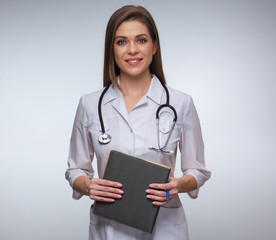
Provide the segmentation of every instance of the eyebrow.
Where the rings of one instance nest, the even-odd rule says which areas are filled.
[[[137,38],[144,36],[147,37],[149,36],[146,34],[138,34],[140,35],[136,35],[136,39]],[[125,36],[118,35],[120,36],[116,36],[115,39],[119,38],[126,39],[128,38]]]

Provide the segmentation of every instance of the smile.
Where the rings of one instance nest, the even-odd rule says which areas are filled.
[[[131,59],[128,59],[125,61],[131,65],[135,65],[139,64],[142,60],[142,58],[135,58]]]

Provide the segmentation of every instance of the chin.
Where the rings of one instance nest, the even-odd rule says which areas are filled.
[[[124,75],[129,77],[136,78],[145,76],[150,75],[150,73],[147,69],[147,71],[137,71],[133,69],[135,71],[130,71],[124,72]]]

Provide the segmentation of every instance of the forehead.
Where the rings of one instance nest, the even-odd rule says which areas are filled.
[[[116,31],[115,36],[121,36],[119,35],[125,36],[129,36],[136,35],[145,34],[149,35],[149,33],[148,29],[146,25],[136,20],[133,20],[129,21],[125,21],[120,25]]]

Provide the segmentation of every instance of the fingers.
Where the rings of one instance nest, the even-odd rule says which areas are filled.
[[[147,198],[153,200],[153,204],[157,206],[161,206],[166,204],[178,194],[178,192],[177,185],[175,181],[173,181],[173,178],[170,178],[170,182],[168,183],[163,184],[157,183],[153,183],[149,185],[150,189],[147,189],[146,192],[149,195],[146,195]],[[169,190],[169,199],[167,199],[166,190]]]
[[[167,196],[166,191],[160,191],[151,189],[147,189],[146,192],[147,193],[149,194],[145,197],[147,197],[153,200],[162,201],[167,201],[171,199],[175,194],[171,194],[174,192],[170,191],[169,192],[169,199],[167,199]]]
[[[148,196],[152,196],[150,195],[154,196],[154,199],[162,199],[166,200],[166,193],[165,191],[161,191],[152,189],[148,189],[147,188],[146,193],[151,194]]]
[[[155,190],[151,189],[148,189],[147,188],[146,193],[149,193],[145,196],[149,199],[153,200],[153,204],[157,206],[165,205],[168,201],[166,197],[166,192],[164,191]]]
[[[174,182],[168,182],[170,183],[163,184],[157,183],[153,183],[148,186],[151,188],[163,190],[166,190],[175,188],[176,187],[176,183]]]
[[[97,185],[106,186],[115,187],[119,188],[117,187],[122,187],[122,184],[118,182],[108,180],[104,179],[93,178],[91,181],[91,182],[97,184]]]
[[[119,195],[115,194],[109,193],[97,191],[90,191],[90,199],[97,200],[95,201],[109,202],[113,202],[116,200],[114,199],[118,199],[122,198],[122,196],[118,194]]]
[[[88,188],[88,194],[90,198],[97,201],[108,202],[113,202],[116,200],[114,199],[118,199],[122,198],[123,190],[119,189],[119,187],[122,187],[122,184],[117,182],[112,181],[103,179],[99,179],[95,178],[91,180],[91,181]]]

